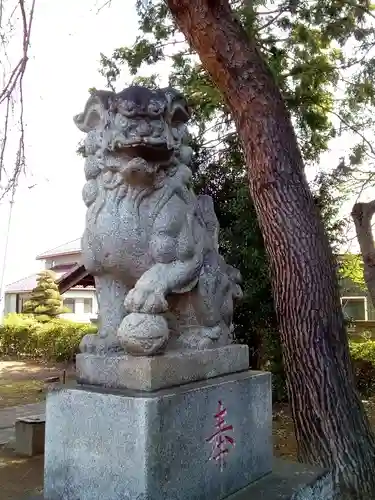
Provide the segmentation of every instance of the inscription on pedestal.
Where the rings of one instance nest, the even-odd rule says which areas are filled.
[[[223,471],[226,464],[226,457],[229,453],[231,448],[235,446],[235,439],[233,435],[233,425],[226,423],[227,410],[224,406],[221,400],[219,400],[217,410],[214,415],[215,423],[215,432],[206,440],[213,445],[209,460],[213,460],[219,464],[221,472]]]

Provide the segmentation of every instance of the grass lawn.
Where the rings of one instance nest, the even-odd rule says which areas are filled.
[[[11,406],[15,406],[39,402],[45,400],[45,393],[40,391],[44,386],[44,381],[30,379],[28,380],[21,380],[15,381],[9,378],[0,380],[0,409],[2,409]]]
[[[74,378],[74,372],[71,367],[67,367],[60,364],[54,364],[44,363],[28,360],[23,361],[19,360],[5,359],[0,359],[0,410],[7,407],[39,402],[45,400],[45,393],[40,391],[45,385],[44,380],[52,376],[58,376],[62,377],[63,370],[67,369],[67,378]]]
[[[45,391],[40,392],[45,386],[44,380],[51,376],[61,375],[64,367],[60,365],[52,365],[40,364],[35,362],[4,359],[0,361],[0,411],[9,407],[45,401]],[[16,455],[13,450],[0,446],[0,470],[1,500],[16,500],[41,491],[43,484],[43,456],[24,458]],[[72,381],[71,372],[67,380]]]

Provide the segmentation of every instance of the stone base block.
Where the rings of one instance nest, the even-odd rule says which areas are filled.
[[[272,473],[267,475],[241,490],[229,496],[226,500],[334,500],[332,477],[331,473],[306,465],[288,462],[279,459],[274,461]],[[49,500],[41,495],[23,497],[19,500]],[[98,497],[94,496],[93,499]]]
[[[45,500],[220,500],[272,471],[272,431],[271,378],[269,373],[248,371],[150,393],[137,393],[129,390],[113,391],[88,388],[67,388],[63,386],[48,395],[46,413],[45,480]]]
[[[27,456],[32,456],[44,453],[45,431],[45,418],[41,416],[30,416],[17,419],[15,423],[15,449],[16,453]]]
[[[231,373],[249,370],[249,353],[248,346],[234,344],[227,346],[213,349],[185,351],[171,351],[159,356],[145,357],[136,357],[124,354],[118,354],[102,356],[94,354],[81,353],[76,356],[76,370],[78,383],[120,389],[130,389],[146,391],[151,391],[207,379]]]

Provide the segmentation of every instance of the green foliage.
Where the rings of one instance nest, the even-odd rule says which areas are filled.
[[[45,270],[38,273],[37,286],[31,291],[31,298],[24,303],[23,314],[32,314],[38,317],[39,321],[46,321],[61,314],[69,311],[67,308],[63,307],[63,300],[59,292],[58,286],[55,281],[56,278],[54,273],[49,270]]]
[[[357,387],[361,394],[365,396],[371,396],[375,394],[375,340],[366,340],[368,341],[360,342],[350,341],[350,350],[352,358]]]
[[[53,319],[46,322],[41,322],[31,315],[17,314],[9,314],[4,320],[3,325],[0,325],[0,356],[24,357],[54,361],[72,361],[75,355],[78,351],[79,344],[83,336],[89,333],[96,333],[97,327],[90,324],[82,324],[60,319]]]
[[[257,0],[250,3],[245,0],[232,0],[231,5],[246,31],[257,39],[259,48],[267,61],[282,92],[295,124],[301,149],[306,161],[317,160],[321,152],[327,149],[329,140],[340,132],[341,125],[332,118],[338,114],[350,126],[357,118],[353,115],[359,108],[362,112],[374,99],[373,77],[375,66],[370,54],[365,53],[374,42],[374,28],[370,23],[372,14],[368,1],[349,2],[342,0],[331,1],[321,0],[294,2],[275,0],[268,9],[262,0]],[[132,75],[136,75],[146,65],[171,64],[170,83],[183,90],[193,105],[199,103],[195,118],[202,124],[202,120],[213,120],[217,123],[227,118],[227,112],[221,96],[213,85],[209,77],[178,31],[163,0],[155,0],[146,3],[137,1],[140,34],[132,47],[122,47],[114,51],[111,57],[102,55],[102,71],[111,86],[120,77],[122,64],[126,64]],[[336,99],[335,89],[345,83],[344,98]],[[352,68],[348,75],[346,68]]]
[[[230,4],[246,31],[257,40],[259,48],[268,64],[281,91],[292,117],[301,150],[306,163],[317,162],[321,153],[327,150],[330,140],[341,136],[343,143],[348,145],[342,160],[332,174],[337,186],[348,195],[360,194],[365,186],[373,185],[375,177],[375,149],[372,144],[375,130],[374,110],[375,96],[375,6],[368,0],[312,0],[294,1],[276,0],[272,2],[239,0],[230,0]],[[109,86],[113,87],[121,74],[124,64],[136,80],[140,78],[145,66],[155,66],[152,82],[156,84],[161,70],[170,65],[169,83],[183,91],[195,108],[194,117],[197,133],[206,147],[209,139],[211,151],[214,144],[212,138],[204,137],[207,130],[216,131],[217,143],[233,129],[230,117],[220,94],[214,86],[195,54],[187,45],[172,18],[164,0],[151,0],[147,2],[137,0],[137,9],[139,16],[139,34],[133,46],[117,48],[110,57],[102,55],[101,72],[106,76]]]
[[[357,360],[362,359],[371,362],[375,367],[375,340],[367,340],[365,341],[350,341],[350,348],[352,359]]]
[[[364,269],[363,260],[361,255],[353,254],[340,255],[340,269],[339,271],[341,278],[349,280],[350,282],[364,290],[366,290],[366,286],[364,278]]]

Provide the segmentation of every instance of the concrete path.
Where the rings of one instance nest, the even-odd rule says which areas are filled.
[[[26,405],[11,407],[0,410],[0,445],[6,444],[14,438],[14,428],[16,419],[21,417],[44,414],[45,412],[45,401],[40,403],[28,404]]]

